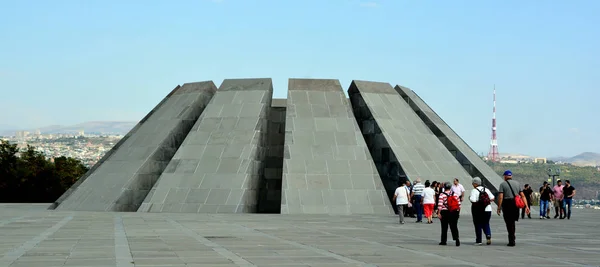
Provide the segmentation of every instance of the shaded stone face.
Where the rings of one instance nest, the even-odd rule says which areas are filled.
[[[50,207],[65,210],[213,213],[350,214],[391,214],[395,208],[389,202],[400,183],[417,179],[444,182],[458,178],[463,185],[470,184],[472,175],[482,177],[484,184],[493,190],[502,181],[437,114],[410,89],[379,82],[353,81],[346,97],[337,79],[289,79],[288,99],[272,99],[272,80],[268,79],[226,79],[217,90],[212,82],[189,83],[176,88],[88,172]]]
[[[83,179],[61,197],[58,209],[69,210],[104,211],[136,211],[156,181],[164,170],[190,130],[212,97],[216,89],[212,82],[188,83],[174,90],[118,143]]]
[[[394,189],[407,180],[413,181],[417,178],[433,181],[451,181],[456,177],[464,184],[469,184],[471,180],[470,176],[460,164],[410,107],[408,103],[388,84],[362,81],[353,81],[349,89],[349,95],[358,121],[379,171],[389,196],[393,196]],[[469,206],[471,202],[465,201],[464,205]]]

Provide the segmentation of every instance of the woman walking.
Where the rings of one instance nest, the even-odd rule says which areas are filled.
[[[471,208],[472,216],[476,234],[476,238],[475,245],[482,245],[482,231],[485,233],[487,242],[486,241],[487,246],[491,244],[491,235],[490,222],[492,210],[491,204],[495,197],[492,192],[488,189],[482,186],[482,180],[478,177],[472,178],[472,185],[474,188],[471,193],[469,198],[472,204]]]
[[[429,181],[425,181],[425,188],[423,191],[423,205],[425,216],[427,220],[428,225],[429,224],[433,223],[432,217],[434,208],[436,202],[435,201],[436,193],[434,189],[434,185],[429,183]]]
[[[444,192],[440,195],[438,205],[438,217],[441,222],[441,240],[439,245],[447,245],[447,236],[448,228],[450,228],[452,236],[456,243],[456,246],[460,246],[459,235],[458,227],[457,227],[459,216],[460,205],[460,201],[459,196],[455,195],[452,191],[452,183],[446,182],[444,185]]]

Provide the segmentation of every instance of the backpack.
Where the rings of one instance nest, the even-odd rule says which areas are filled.
[[[479,193],[479,197],[477,203],[476,201],[476,205],[481,209],[484,209],[489,205],[491,204],[491,201],[488,194],[487,195],[486,189],[484,186],[482,191],[478,190],[480,189],[476,189]]]
[[[453,191],[450,195],[444,192],[443,195],[444,193],[447,197],[445,204],[446,208],[450,211],[457,211],[460,209],[460,205],[458,199],[454,194]]]

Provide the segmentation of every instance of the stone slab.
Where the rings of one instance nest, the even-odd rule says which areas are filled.
[[[212,214],[130,213],[46,210],[26,204],[6,206],[0,204],[0,221],[11,221],[0,228],[0,266],[76,266],[80,267],[97,266],[318,266],[326,267],[373,266],[410,266],[598,266],[598,248],[600,244],[600,233],[597,229],[598,210],[574,209],[572,220],[546,220],[532,219],[520,220],[517,224],[517,247],[506,247],[507,239],[505,226],[501,217],[494,215],[491,221],[493,243],[489,246],[473,246],[475,235],[470,215],[461,216],[459,223],[461,246],[439,246],[440,222],[436,219],[432,225],[416,223],[397,225],[397,217],[392,215],[355,215],[341,216],[317,215]],[[132,259],[128,263],[118,259]]]
[[[419,177],[423,183],[427,180],[432,181],[450,182],[456,177],[467,190],[471,184],[471,177],[440,141],[395,90],[390,84],[385,83],[362,81],[353,81],[348,91],[354,112],[372,156],[384,181],[388,195],[391,196],[400,183],[406,179],[414,181]],[[470,211],[470,202],[466,201],[463,205],[462,213]]]
[[[188,83],[176,89],[133,129],[122,142],[110,152],[107,157],[96,165],[82,182],[74,187],[58,205],[58,210],[114,211],[135,211],[139,206],[171,159],[178,148],[212,97],[216,89],[212,81],[207,82]]]
[[[226,79],[222,84],[179,148],[167,167],[138,210],[140,212],[233,213],[256,212],[259,182],[262,177],[268,113],[271,107],[272,91],[272,79]]]
[[[426,124],[438,137],[442,142],[451,152],[468,172],[473,176],[480,176],[488,188],[495,192],[498,185],[504,180],[488,166],[481,158],[436,112],[420,97],[412,89],[402,86],[396,85],[395,89],[403,98],[423,120]]]
[[[314,79],[290,79],[286,113],[284,159],[281,210],[281,214],[389,214],[393,211],[367,147],[354,118],[352,111],[338,80]]]

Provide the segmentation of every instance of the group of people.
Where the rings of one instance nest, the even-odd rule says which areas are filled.
[[[427,181],[423,184],[421,183],[421,179],[417,178],[412,186],[410,181],[406,180],[401,186],[397,188],[394,194],[393,200],[398,208],[398,212],[400,215],[400,224],[405,224],[405,217],[412,217],[417,219],[416,222],[419,223],[423,222],[423,216],[427,219],[427,223],[429,224],[433,223],[433,218],[438,217],[440,209],[438,204],[440,196],[445,194],[444,184],[435,181],[431,182]],[[460,184],[458,179],[455,179],[451,189],[459,195],[461,200],[463,199],[465,190],[463,186]]]
[[[560,178],[552,188],[547,181],[544,181],[539,190],[539,202],[540,208],[539,213],[540,219],[550,219],[551,206],[553,206],[555,211],[554,219],[571,219],[572,200],[576,193],[575,189],[571,184],[569,180],[565,180],[565,185],[563,185]],[[532,202],[533,192],[530,185],[525,184],[523,190],[525,197],[530,207]],[[526,214],[524,208],[521,213],[521,218],[524,219]],[[528,218],[531,218],[531,214],[527,214]]]
[[[433,223],[434,216],[440,219],[441,226],[441,239],[439,245],[447,245],[447,233],[449,228],[456,246],[460,246],[458,223],[462,204],[464,200],[466,191],[457,178],[452,183],[448,182],[443,183],[426,181],[423,185],[418,177],[412,186],[408,180],[396,189],[393,198],[398,210],[400,224],[404,224],[406,215],[410,214],[412,209],[416,213],[417,223],[422,222],[423,213],[429,224]],[[523,219],[526,213],[530,217],[531,195],[529,184],[522,189],[519,182],[512,180],[512,171],[508,170],[503,173],[504,181],[498,186],[497,205],[498,203],[497,214],[503,216],[508,234],[508,247],[516,246],[516,223],[520,214]],[[490,221],[493,210],[492,205],[496,197],[490,190],[483,185],[481,178],[475,176],[471,181],[473,186],[468,200],[471,204],[471,212],[476,235],[475,245],[482,245],[484,234],[487,246],[491,244],[491,234]],[[575,191],[568,180],[566,186],[562,186],[559,180],[558,185],[548,200],[560,201],[561,205],[557,205],[557,217],[569,219],[571,215],[570,208]],[[545,211],[547,204],[541,204],[540,217],[549,218],[546,212],[542,214],[542,207]],[[548,194],[547,181],[540,190],[541,194]],[[570,206],[567,212],[563,209],[566,205]],[[519,209],[522,204],[522,213]]]

